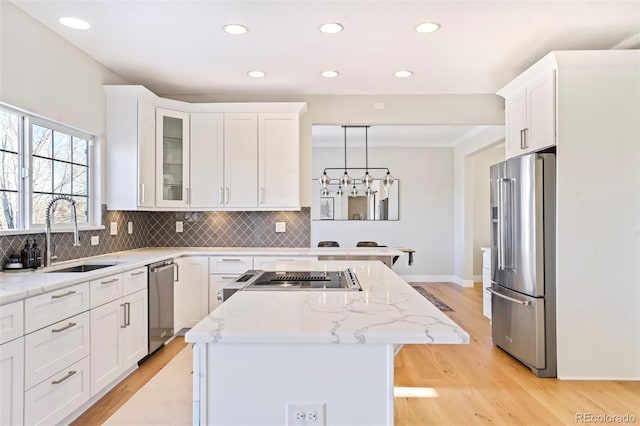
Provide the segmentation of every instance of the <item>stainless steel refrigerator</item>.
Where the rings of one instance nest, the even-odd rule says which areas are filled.
[[[491,236],[492,324],[493,343],[509,353],[532,370],[539,377],[556,377],[555,258],[555,218],[556,170],[555,153],[536,153],[510,159],[490,167]]]

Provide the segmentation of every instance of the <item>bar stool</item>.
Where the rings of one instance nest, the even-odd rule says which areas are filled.
[[[318,243],[318,247],[339,247],[339,246],[338,242],[334,241],[321,241]]]
[[[361,241],[357,243],[357,247],[379,247],[377,243],[378,242],[370,241]]]

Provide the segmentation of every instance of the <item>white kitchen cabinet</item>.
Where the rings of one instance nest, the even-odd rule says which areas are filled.
[[[24,421],[25,425],[53,425],[59,423],[90,399],[90,387],[89,383],[90,367],[90,357],[88,356],[48,378],[25,393],[24,410],[25,408]]]
[[[89,282],[79,284],[29,298],[25,300],[25,334],[30,333],[41,328],[48,326],[61,320],[78,314],[89,309],[90,304],[89,295]]]
[[[190,194],[190,160],[189,113],[157,108],[156,114],[156,207],[188,207]]]
[[[224,183],[222,190],[223,206],[228,207],[238,208],[247,207],[257,207],[258,203],[258,115],[254,113],[225,113],[224,118]]]
[[[224,201],[224,115],[220,113],[191,113],[190,118],[190,157],[191,161],[190,168],[190,179],[191,183],[190,206],[196,208],[223,207]]]
[[[24,304],[22,300],[0,306],[0,344],[2,344],[22,336],[24,333]]]
[[[209,262],[207,257],[183,257],[176,260],[178,265],[177,276],[177,280],[174,284],[174,329],[176,332],[183,328],[190,328],[202,320],[208,313],[209,294],[208,283]]]
[[[284,270],[284,262],[290,263],[293,262],[304,262],[315,261],[319,258],[316,256],[254,256],[254,268],[260,270]]]
[[[483,315],[491,320],[491,301],[492,296],[489,290],[488,290],[491,286],[491,249],[488,247],[484,247],[480,250],[482,250],[483,261],[482,263],[483,267],[482,272],[483,282],[482,280],[483,288]]]
[[[517,78],[502,89],[497,93],[505,98],[506,128],[506,158],[510,158],[552,146],[556,144],[556,124],[555,120],[556,112],[556,83],[555,70],[551,68],[543,68],[545,69],[532,71]]]
[[[97,394],[140,360],[148,354],[148,308],[147,277],[146,268],[140,268],[135,270],[97,280],[91,284],[108,283],[97,287],[98,291],[102,291],[104,286],[111,289],[119,279],[121,281],[120,292],[110,292],[111,300],[107,301],[102,293],[101,305],[94,308],[90,311],[91,334],[90,342],[91,354],[91,396]]]
[[[209,256],[209,302],[208,311],[211,312],[222,303],[217,298],[218,292],[227,284],[237,279],[240,275],[248,270],[253,269],[254,261],[254,257],[250,256],[241,256],[234,255],[230,256]]]
[[[155,95],[140,86],[105,86],[106,98],[106,136],[107,140],[106,161],[107,170],[106,179],[107,205],[111,210],[132,210],[155,206],[155,183],[156,179],[155,168],[155,107],[152,100]]]
[[[299,208],[299,122],[298,115],[294,113],[259,113],[258,119],[258,206],[262,208]]]
[[[56,323],[25,336],[25,389],[30,389],[37,384],[90,354],[90,319],[88,311]]]
[[[24,339],[21,337],[0,345],[0,425],[23,425],[24,392]]]

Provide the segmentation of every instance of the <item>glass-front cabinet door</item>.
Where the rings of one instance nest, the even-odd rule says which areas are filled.
[[[156,190],[157,206],[176,207],[189,206],[189,129],[189,114],[185,113],[161,109],[156,109],[156,159],[157,181]]]

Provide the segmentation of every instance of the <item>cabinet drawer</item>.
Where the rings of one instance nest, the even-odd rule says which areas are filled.
[[[40,384],[25,392],[25,416],[24,421],[26,425],[53,424],[58,423],[77,409],[90,398],[89,385],[89,376],[90,358],[88,356],[48,378]]]
[[[316,261],[318,256],[255,256],[254,259],[254,269],[259,269],[274,270],[283,269],[284,267],[283,263]]]
[[[134,270],[123,273],[123,295],[125,296],[141,290],[147,289],[148,278],[147,271],[147,267],[142,267]]]
[[[67,366],[80,360],[90,353],[90,320],[89,312],[85,312],[25,336],[25,389],[29,389]]]
[[[209,258],[209,272],[216,274],[225,274],[229,273],[234,274],[240,274],[250,269],[253,269],[253,256],[213,256]]]
[[[122,297],[123,291],[122,275],[120,274],[105,277],[90,282],[90,306],[93,308],[102,305],[111,301]]]
[[[84,283],[36,296],[25,300],[25,334],[29,333],[62,320],[78,314],[89,309],[89,283]]]
[[[22,300],[5,305],[0,306],[0,344],[4,343],[24,335],[24,312],[23,307],[24,305]]]

